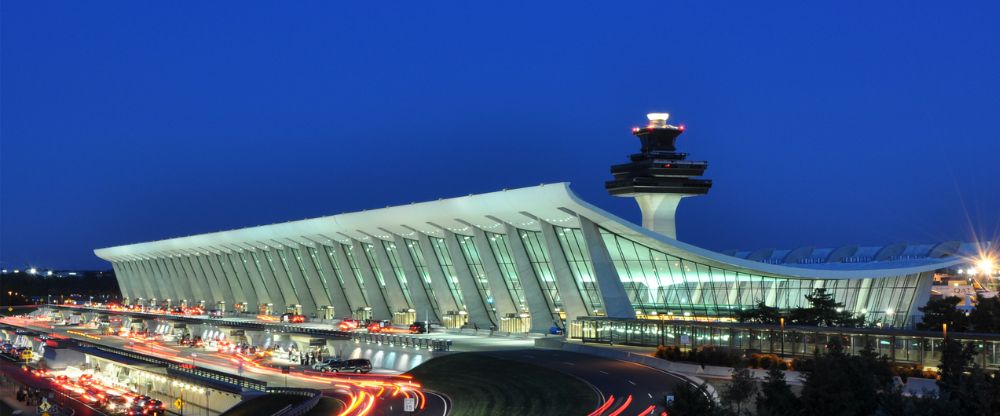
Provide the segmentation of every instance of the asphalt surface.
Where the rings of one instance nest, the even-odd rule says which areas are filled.
[[[592,387],[605,405],[597,410],[593,415],[658,415],[663,409],[664,397],[685,381],[680,377],[652,368],[633,363],[559,350],[525,348],[515,349],[507,349],[491,351],[478,351],[499,358],[518,361],[555,370],[581,379]],[[197,357],[194,361],[197,365],[224,371],[238,373],[237,368],[229,362],[228,357],[221,353],[210,353],[163,343],[156,345],[135,345],[125,338],[113,336],[102,336],[98,343],[177,360],[184,362],[191,359],[191,353],[197,351]],[[330,383],[318,382],[304,373],[294,371],[292,377],[288,377],[288,387],[308,387],[323,390],[326,396],[332,397],[344,403],[350,403],[351,396],[344,391],[331,388]],[[392,415],[403,414],[403,396],[395,397],[379,397],[367,414],[374,415]],[[446,415],[450,406],[449,398],[425,390],[426,404],[419,414],[434,415]],[[275,369],[248,369],[245,376],[267,381],[273,386],[283,386],[286,378]],[[62,333],[73,338],[77,337],[64,331],[71,328],[55,326],[41,331]],[[94,339],[83,339],[93,343]]]
[[[679,377],[659,370],[633,363],[566,351],[543,349],[526,349],[524,350],[484,352],[495,357],[523,362],[555,370],[581,379],[593,386],[605,401],[611,402],[599,415],[621,414],[626,415],[657,415],[663,410],[664,397],[686,381]]]
[[[171,342],[138,342],[122,337],[110,335],[101,335],[97,340],[83,337],[66,331],[72,330],[96,335],[97,331],[70,326],[52,326],[46,327],[29,320],[7,323],[25,327],[37,332],[55,333],[87,342],[106,345],[184,363],[191,363],[201,367],[240,375],[240,367],[230,361],[231,355],[218,352],[212,352],[181,346]],[[350,403],[352,394],[358,395],[360,388],[337,388],[333,384],[344,384],[328,380],[315,371],[304,372],[298,365],[287,377],[279,369],[271,367],[256,367],[244,366],[242,375],[267,382],[271,386],[303,387],[321,390],[325,396],[331,397],[343,403]],[[404,413],[404,396],[400,394],[395,396],[375,398],[365,415],[388,415],[419,414],[435,416],[444,415],[450,406],[446,398],[431,392],[425,392],[426,401],[424,408],[415,413]],[[337,378],[363,381],[391,377],[393,374],[360,374],[338,373]],[[360,409],[365,408],[367,401],[362,400],[358,411],[351,414],[361,414]],[[87,410],[82,408],[78,415],[85,415]]]

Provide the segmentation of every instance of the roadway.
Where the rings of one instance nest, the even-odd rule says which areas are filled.
[[[366,374],[324,374],[301,367],[295,367],[286,375],[280,369],[245,360],[224,352],[212,352],[171,343],[100,334],[97,330],[74,326],[54,326],[35,319],[8,317],[0,322],[39,332],[58,334],[85,342],[127,350],[166,360],[239,375],[266,382],[273,387],[295,387],[316,389],[344,403],[347,410],[344,414],[358,416],[403,414],[404,399],[410,397],[418,398],[418,414],[435,415],[444,415],[448,406],[447,400],[439,395],[423,391],[418,382],[404,375],[382,372]]]
[[[500,358],[519,361],[548,368],[577,377],[592,386],[604,405],[592,416],[625,414],[645,416],[660,413],[665,396],[674,390],[677,385],[686,382],[683,378],[652,368],[633,363],[566,351],[531,348],[534,340],[527,338],[490,337],[468,335],[431,333],[419,336],[439,337],[443,335],[455,340],[454,351],[478,351]],[[377,392],[378,383],[366,384],[369,379],[385,379],[391,375],[377,374],[366,376],[339,376],[333,379],[296,368],[287,378],[288,387],[303,387],[319,389],[349,405],[355,401],[364,414],[398,414],[403,405],[400,397],[382,397],[360,392],[370,388]],[[140,343],[123,337],[108,335],[97,335],[100,342],[65,332],[64,326],[49,327],[49,331],[57,331],[84,341],[128,349],[158,357],[187,363],[193,358],[197,366],[234,373],[241,371],[241,366],[233,363],[231,354],[213,353],[168,343],[149,341]],[[285,377],[278,368],[242,365],[243,375],[266,382],[273,386],[285,386]],[[425,392],[425,414],[445,414],[449,406],[448,399],[432,392]],[[316,329],[332,329],[333,325],[311,324]],[[160,319],[172,319],[169,314]],[[347,390],[343,386],[355,386]],[[192,353],[197,353],[197,357],[191,357]]]
[[[495,357],[522,362],[555,370],[581,379],[592,386],[602,398],[602,407],[596,409],[592,416],[619,415],[637,415],[642,416],[659,414],[663,409],[664,398],[678,386],[686,382],[683,378],[649,367],[633,363],[566,351],[547,349],[527,349],[523,350],[493,351],[484,353]]]

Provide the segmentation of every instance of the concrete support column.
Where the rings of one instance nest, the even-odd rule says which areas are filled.
[[[395,250],[399,258],[400,266],[404,273],[412,302],[417,314],[418,319],[427,319],[430,317],[436,321],[441,322],[442,311],[435,311],[432,306],[433,304],[422,280],[422,276],[417,269],[414,261],[411,256],[405,239],[398,235],[394,235]],[[444,295],[450,296],[450,293]]]
[[[172,305],[176,305],[179,300],[184,298],[185,285],[163,262],[163,258],[155,258],[151,261],[155,270],[158,270],[160,275],[167,280],[168,280],[173,288],[173,291],[166,297],[172,300]]]
[[[172,297],[174,290],[168,279],[159,272],[154,266],[151,259],[140,260],[140,265],[150,279],[155,292],[154,298],[160,300]]]
[[[318,245],[315,253],[320,269],[326,277],[330,288],[330,296],[336,313],[341,316],[350,316],[356,308],[366,306],[357,283],[349,269],[345,271],[341,262],[336,254],[337,248],[330,246]],[[333,261],[337,262],[335,267]]]
[[[351,263],[347,258],[346,247],[342,244],[334,242],[332,246],[326,246],[324,251],[329,249],[326,259],[331,261],[330,266],[333,267],[333,261],[337,261],[337,270],[340,270],[340,274],[344,279],[344,296],[351,308],[351,312],[355,312],[359,309],[370,306],[365,300],[365,296],[358,282],[359,277],[354,275],[354,270],[351,270]],[[333,257],[331,260],[329,253],[333,253]]]
[[[270,275],[279,289],[282,296],[282,304],[274,303],[275,310],[282,313],[289,305],[296,304],[301,304],[294,289],[291,285],[291,280],[285,272],[278,253],[274,250],[260,251],[262,266]]]
[[[487,304],[480,293],[478,286],[462,251],[455,234],[448,230],[444,230],[445,236],[445,241],[451,256],[459,283],[458,284],[467,307],[469,316],[469,322],[475,324],[481,329],[487,329],[496,323],[494,314],[491,307]]]
[[[247,303],[247,312],[255,314],[261,302],[259,295],[259,288],[249,276],[242,260],[236,252],[224,253],[220,258],[224,267],[227,271],[227,276],[231,274],[232,278],[240,282],[243,288],[244,294],[243,301]]]
[[[557,289],[565,311],[567,323],[581,316],[589,316],[590,312],[583,301],[582,296],[573,276],[570,267],[556,235],[552,225],[540,220],[536,219],[541,228],[542,239],[548,254]]]
[[[317,268],[318,259],[313,257],[313,253],[314,247],[304,245],[297,248],[298,253],[301,258],[300,262],[304,272],[304,277],[311,289],[314,301],[318,308],[326,306],[334,306],[335,313],[347,312],[345,309],[338,309],[334,303],[332,297],[333,290],[340,290],[336,280],[330,281],[336,277],[328,277],[325,273],[321,273]]]
[[[258,299],[260,303],[270,303],[273,305],[277,305],[283,302],[280,291],[273,279],[264,269],[267,268],[266,264],[261,264],[264,260],[259,256],[260,254],[252,249],[242,251],[238,252],[240,260],[243,264],[245,271],[257,289],[258,295]]]
[[[225,298],[225,294],[211,269],[207,261],[207,257],[196,254],[191,257],[192,266],[196,274],[199,274],[208,284],[210,299],[206,299],[206,309],[213,309],[218,301],[229,301]]]
[[[132,260],[127,263],[134,280],[138,282],[140,287],[139,296],[148,299],[156,296],[155,293],[156,292],[151,283],[149,276],[146,276],[139,265],[139,260]]]
[[[282,265],[284,271],[287,269],[288,276],[293,287],[297,298],[303,309],[303,314],[310,316],[317,314],[318,308],[313,296],[313,289],[308,283],[300,270],[294,250],[288,246],[279,249],[279,255],[283,255],[284,262]]]
[[[124,269],[119,261],[113,261],[112,264],[122,297],[131,299],[134,297],[133,292],[129,285],[128,277]]]
[[[593,267],[594,277],[597,282],[607,317],[633,319],[637,316],[629,299],[598,228],[596,224],[582,216],[578,216],[588,253]]]
[[[232,270],[227,269],[224,264],[229,262],[223,260],[224,253],[215,253],[208,256],[209,263],[215,275],[220,282],[220,286],[224,291],[230,289],[226,298],[226,309],[233,308],[236,303],[243,303],[247,302],[247,298],[241,282]]]
[[[447,278],[442,271],[442,267],[430,242],[430,237],[424,234],[419,234],[418,241],[419,248],[427,264],[426,264],[431,281],[431,287],[436,297],[442,316],[449,311],[458,311],[462,310],[462,305],[458,305],[448,285]]]
[[[226,310],[230,308],[243,297],[241,294],[242,290],[235,281],[229,279],[221,265],[217,254],[212,253],[205,256],[204,262],[206,263],[209,273],[214,276],[221,291],[222,291],[223,299],[226,303]]]
[[[360,242],[353,240],[351,247],[351,253],[355,260],[361,273],[365,291],[375,319],[392,319],[392,310],[387,299],[383,296],[380,285],[369,263],[368,263],[364,249]]]
[[[549,304],[543,291],[540,279],[535,272],[519,234],[519,230],[507,223],[505,229],[509,248],[517,270],[518,277],[525,295],[531,317],[531,332],[547,333],[552,324],[557,324],[561,326],[561,322],[554,322],[554,306]]]
[[[413,306],[408,302],[399,279],[396,275],[382,241],[374,238],[375,242],[371,244],[372,253],[376,262],[382,273],[383,279],[386,284],[386,293],[389,299],[393,312],[400,312],[411,308]]]
[[[130,258],[122,261],[121,266],[127,276],[130,288],[133,295],[132,298],[146,297],[142,283],[132,267]]]
[[[520,312],[518,306],[506,284],[495,255],[484,231],[476,227],[469,225],[474,230],[473,243],[478,252],[486,274],[488,283],[493,299],[493,305],[496,309],[497,314],[497,318],[505,316],[508,314],[516,314]]]
[[[187,259],[183,257],[172,257],[166,260],[181,279],[183,279],[186,290],[186,297],[182,298],[188,300],[188,305],[191,305],[191,302],[196,302],[205,298],[203,291],[203,287],[198,285],[198,280],[192,271],[188,270],[190,267],[187,263]]]

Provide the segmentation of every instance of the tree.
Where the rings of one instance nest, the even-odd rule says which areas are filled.
[[[867,352],[853,357],[844,352],[842,341],[838,338],[833,338],[827,348],[827,354],[815,355],[811,371],[807,373],[801,396],[802,409],[806,415],[868,415],[874,413],[877,408],[879,395],[891,389],[891,374],[886,359],[877,355],[869,346]]]
[[[743,415],[743,405],[757,394],[758,388],[757,382],[753,376],[753,374],[748,368],[742,368],[733,370],[731,381],[721,393],[721,397],[724,402],[728,404],[731,409],[735,408],[736,416]]]
[[[940,380],[938,381],[938,385],[942,392],[950,394],[954,396],[960,396],[962,392],[961,387],[963,380],[963,375],[971,365],[974,356],[976,352],[974,344],[970,342],[963,346],[960,342],[950,338],[945,340],[942,350],[942,358],[939,367]]]
[[[719,408],[708,392],[706,384],[696,385],[688,383],[683,383],[674,390],[674,401],[667,404],[666,409],[668,413],[673,416],[707,416],[716,415],[720,413]]]
[[[972,331],[977,332],[1000,332],[1000,299],[996,296],[988,298],[979,295],[976,306],[969,314],[968,320]]]
[[[940,331],[943,329],[943,324],[947,324],[950,331],[961,332],[968,330],[968,317],[961,311],[957,309],[957,305],[961,303],[962,299],[958,297],[948,297],[929,300],[925,306],[918,309],[924,314],[921,322],[917,324],[917,329]]]
[[[741,310],[737,312],[736,317],[739,322],[752,322],[768,324],[775,324],[779,323],[780,313],[778,308],[767,306],[763,301],[759,301],[755,306],[745,310]]]
[[[791,390],[785,379],[784,371],[772,366],[768,371],[765,381],[760,387],[760,393],[757,397],[756,405],[757,415],[762,416],[778,416],[793,415],[799,411],[801,404],[798,399]]]
[[[862,318],[852,316],[850,312],[846,311],[843,304],[838,302],[834,299],[832,294],[828,293],[825,288],[817,288],[810,294],[804,295],[810,307],[798,307],[792,310],[790,315],[791,321],[797,324],[817,326],[817,325],[854,327],[859,325],[863,322]]]

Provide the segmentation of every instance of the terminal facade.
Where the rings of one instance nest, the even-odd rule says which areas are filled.
[[[650,114],[648,126],[632,130],[643,146],[626,164],[611,167],[614,179],[605,184],[612,195],[635,198],[643,212],[643,226],[631,223],[578,198],[565,182],[496,192],[95,250],[96,255],[112,263],[124,297],[131,303],[174,306],[193,305],[258,314],[279,314],[291,309],[322,319],[348,317],[391,320],[402,325],[424,319],[448,327],[495,328],[503,332],[547,332],[553,326],[563,328],[582,317],[731,321],[737,311],[761,302],[786,310],[805,304],[805,295],[823,287],[853,313],[888,326],[907,326],[928,298],[935,271],[965,263],[962,253],[973,248],[957,242],[917,245],[900,243],[877,247],[804,248],[717,253],[682,242],[675,237],[674,212],[682,198],[707,194],[712,182],[701,178],[709,164],[687,160],[687,155],[676,151],[675,142],[685,128],[668,124],[666,114]]]

